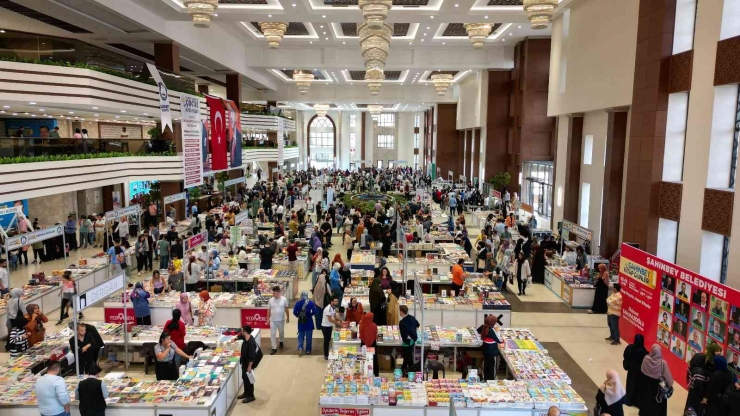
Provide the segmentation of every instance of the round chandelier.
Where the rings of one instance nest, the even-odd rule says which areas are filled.
[[[209,27],[212,15],[213,15],[218,7],[218,0],[184,0],[183,4],[187,9],[188,14],[191,15],[194,26],[205,28]]]
[[[431,75],[431,80],[434,85],[437,92],[438,96],[444,96],[447,90],[452,83],[452,74],[439,73]]]
[[[311,85],[314,80],[314,74],[309,72],[305,73],[300,70],[293,73],[293,78],[301,94],[302,95],[306,95]]]
[[[271,49],[277,49],[279,46],[287,29],[288,25],[287,23],[279,22],[260,22],[259,25],[263,33],[265,38],[268,42],[268,44]]]
[[[373,118],[373,119],[377,119],[381,113],[383,109],[382,105],[375,104],[371,104],[367,106],[369,112]]]
[[[325,104],[317,103],[318,104],[314,104],[313,108],[316,113],[318,117],[326,117],[327,113],[329,109],[329,105]]]
[[[383,84],[385,77],[383,69],[376,67],[372,67],[367,70],[365,74],[365,80],[370,90],[372,96],[377,96]]]
[[[487,39],[491,32],[492,28],[491,24],[485,23],[469,23],[464,25],[469,38],[474,48],[478,49],[482,47],[485,40]]]
[[[384,68],[388,56],[390,44],[393,32],[393,28],[389,25],[384,23],[378,26],[373,26],[368,23],[362,23],[358,29],[358,34],[363,58],[366,68],[378,67],[379,68]]]
[[[559,0],[523,0],[523,7],[530,21],[532,29],[546,29],[551,21],[554,12],[559,3]]]
[[[377,28],[382,27],[390,9],[392,6],[392,0],[359,0],[358,5],[362,11],[364,18],[370,26]]]

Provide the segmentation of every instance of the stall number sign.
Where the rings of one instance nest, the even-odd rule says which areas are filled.
[[[239,212],[235,217],[235,224],[239,225],[244,221],[248,219],[249,212],[246,210]]]
[[[110,211],[106,212],[105,217],[106,220],[109,221],[115,220],[125,216],[138,215],[140,211],[140,207],[137,205],[124,208]]]
[[[207,242],[207,232],[204,231],[189,238],[184,241],[184,249],[186,252],[194,248]]]
[[[324,416],[370,416],[370,409],[354,408],[331,408],[325,407],[321,409],[321,415]]]
[[[563,226],[562,224],[563,232],[564,236],[567,236],[566,231],[571,232],[578,236],[579,236],[589,241],[593,240],[592,239],[592,231],[573,223],[566,220],[567,221],[563,221]]]
[[[112,278],[103,282],[81,294],[75,295],[74,300],[74,304],[76,308],[76,312],[80,312],[96,303],[104,300],[117,291],[124,289],[125,281],[125,274],[120,274]]]
[[[14,250],[37,242],[46,240],[50,238],[58,237],[63,235],[63,226],[58,225],[28,233],[8,238],[7,241],[7,246],[8,250]]]

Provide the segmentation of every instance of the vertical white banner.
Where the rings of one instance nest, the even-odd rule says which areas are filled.
[[[147,67],[151,75],[157,84],[160,103],[160,113],[163,133],[168,126],[174,133],[174,130],[172,124],[171,110],[169,100],[168,90],[162,79],[160,74],[156,67],[152,63],[147,63]]]
[[[186,189],[194,186],[200,186],[203,182],[203,169],[201,135],[202,124],[200,118],[200,99],[196,96],[185,94],[181,94],[181,123],[183,150],[183,170],[184,186]]]
[[[277,117],[278,121],[277,126],[277,137],[278,159],[277,166],[282,169],[284,161],[284,133],[285,135],[284,119],[280,117]]]

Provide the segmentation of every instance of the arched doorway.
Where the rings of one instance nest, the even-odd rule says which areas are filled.
[[[330,116],[320,117],[316,115],[311,118],[308,124],[307,132],[308,140],[308,155],[311,159],[309,166],[321,169],[326,168],[333,168],[337,150],[336,145],[336,126],[333,120]]]

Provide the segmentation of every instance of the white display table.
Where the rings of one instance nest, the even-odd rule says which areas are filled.
[[[556,274],[546,267],[545,270],[545,285],[563,301],[572,308],[591,308],[593,304],[595,293],[595,288],[591,287],[579,287],[573,286],[565,282]]]

